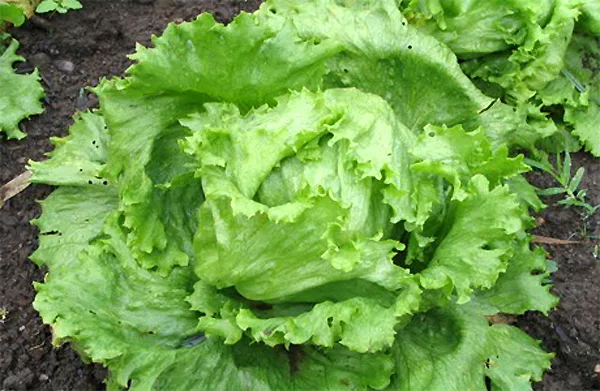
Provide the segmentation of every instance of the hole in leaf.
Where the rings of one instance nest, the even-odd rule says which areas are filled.
[[[492,382],[490,378],[486,376],[485,381],[486,389],[489,391],[493,390],[492,389]]]

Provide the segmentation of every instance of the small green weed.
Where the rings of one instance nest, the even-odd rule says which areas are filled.
[[[40,13],[55,12],[61,13],[65,13],[71,10],[82,9],[82,4],[77,0],[45,0],[40,3],[36,9],[36,12]]]
[[[600,204],[595,206],[588,203],[586,199],[586,189],[579,189],[582,179],[586,170],[582,167],[578,169],[575,175],[571,176],[572,164],[570,154],[566,152],[563,159],[559,153],[556,157],[556,164],[552,165],[549,160],[548,156],[544,154],[540,160],[526,159],[526,163],[532,167],[539,169],[553,177],[559,186],[539,190],[538,195],[543,196],[565,195],[563,199],[557,202],[557,204],[567,206],[579,207],[584,209],[584,218],[588,218],[594,215],[600,208]]]

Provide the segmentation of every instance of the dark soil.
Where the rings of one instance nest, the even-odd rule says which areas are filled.
[[[29,61],[20,67],[25,72],[36,66],[41,69],[47,93],[46,113],[22,125],[29,137],[21,141],[0,141],[0,184],[7,182],[22,172],[28,159],[39,160],[51,147],[48,136],[65,136],[73,112],[96,106],[98,101],[82,87],[96,85],[100,77],[122,74],[130,63],[125,56],[133,51],[136,42],[148,45],[151,34],[159,34],[170,21],[191,19],[203,11],[211,12],[221,21],[225,22],[242,9],[254,10],[261,0],[113,0],[86,0],[83,10],[32,22],[12,32],[22,45],[20,53]],[[45,198],[51,191],[50,187],[35,185],[9,201],[0,212],[0,309],[9,310],[5,320],[0,322],[0,390],[89,390],[102,389],[106,372],[101,366],[84,364],[78,355],[67,346],[52,348],[50,330],[44,326],[31,305],[35,293],[31,282],[43,280],[43,272],[27,260],[37,245],[36,229],[28,223],[40,213],[35,200]],[[520,318],[518,325],[543,342],[545,349],[556,352],[553,368],[537,386],[538,391],[575,391],[600,389],[600,375],[593,371],[600,362],[600,261],[592,255],[600,230],[598,217],[583,221],[577,211],[551,206],[541,216],[543,222],[535,233],[549,237],[582,241],[575,245],[546,246],[550,256],[558,263],[559,271],[554,275],[555,291],[562,299],[560,306],[547,318],[539,314],[532,313]],[[588,173],[583,182],[593,204],[600,204],[600,167],[597,161],[584,153],[574,157],[575,166],[584,165]],[[552,183],[548,178],[534,174],[531,179],[540,187],[547,187]]]
[[[518,325],[534,337],[543,341],[545,350],[557,353],[552,368],[538,386],[537,390],[550,391],[579,391],[600,389],[600,305],[600,259],[593,248],[600,245],[600,212],[587,219],[579,215],[580,210],[551,206],[540,215],[535,233],[542,236],[581,242],[570,245],[544,245],[550,256],[558,265],[558,271],[553,275],[554,293],[562,299],[558,307],[552,312],[548,318],[538,313],[529,313],[519,319]],[[573,160],[573,173],[581,165],[587,169],[581,187],[588,190],[589,203],[595,205],[600,204],[600,162],[589,154],[578,153]],[[536,186],[544,188],[557,185],[546,176],[539,174],[531,174],[530,179]],[[544,200],[548,204],[558,201],[558,198]]]

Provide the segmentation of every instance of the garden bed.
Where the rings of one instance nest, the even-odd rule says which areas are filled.
[[[97,84],[100,77],[122,74],[130,63],[126,56],[133,51],[136,42],[148,45],[151,34],[159,34],[169,22],[192,19],[201,12],[212,12],[218,20],[225,22],[241,10],[254,10],[260,1],[178,0],[99,1],[87,0],[83,10],[36,20],[11,32],[21,43],[21,52],[28,62],[20,65],[20,71],[27,72],[36,67],[40,68],[47,94],[44,114],[22,124],[28,137],[20,141],[0,141],[0,185],[22,173],[28,159],[39,160],[51,148],[49,136],[65,136],[74,111],[96,107],[97,99],[83,87]],[[31,282],[43,280],[44,273],[27,259],[37,246],[36,229],[28,223],[41,212],[35,201],[45,198],[53,189],[35,184],[7,203],[0,211],[0,309],[6,309],[5,319],[0,322],[0,390],[87,390],[102,389],[106,371],[101,367],[82,363],[81,358],[67,346],[52,348],[50,330],[44,326],[31,304],[35,293]],[[600,389],[600,352],[600,314],[598,303],[600,296],[600,261],[592,255],[600,230],[597,217],[584,221],[574,209],[551,206],[538,217],[539,228],[536,233],[545,237],[572,240],[573,244],[547,245],[548,252],[560,269],[554,276],[554,292],[562,298],[561,304],[548,318],[532,313],[520,318],[517,324],[535,337],[542,340],[546,350],[556,352],[553,368],[536,388],[549,391],[568,391]],[[600,168],[597,160],[586,154],[577,154],[574,158],[574,167],[585,166],[587,172],[581,188],[587,188],[591,204],[600,204]],[[539,188],[552,186],[550,177],[533,174],[529,177]]]

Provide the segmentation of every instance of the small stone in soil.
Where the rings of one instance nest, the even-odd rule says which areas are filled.
[[[66,73],[71,73],[73,72],[75,68],[74,64],[70,61],[66,60],[58,60],[54,62],[54,66],[60,71]]]
[[[19,381],[19,379],[17,376],[13,375],[11,375],[6,378],[3,383],[3,387],[8,389],[9,388],[13,388],[18,385]]]
[[[39,68],[44,67],[50,64],[51,62],[51,58],[47,54],[42,52],[38,52],[30,58],[30,61],[34,66]]]

